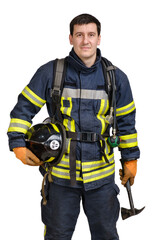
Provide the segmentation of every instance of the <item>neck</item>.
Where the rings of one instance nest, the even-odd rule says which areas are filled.
[[[86,58],[88,57],[80,57],[81,61],[83,62],[85,66],[89,68],[90,66],[91,68],[92,64],[93,66],[96,60],[96,54],[91,57]]]

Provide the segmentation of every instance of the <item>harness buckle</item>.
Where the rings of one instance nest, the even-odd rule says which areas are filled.
[[[99,140],[99,135],[97,133],[91,132],[82,132],[78,133],[77,139],[78,141],[87,142],[95,142]]]
[[[59,89],[53,88],[55,89],[52,89],[50,94],[51,94],[52,99],[55,103],[59,103],[60,102],[61,90]]]

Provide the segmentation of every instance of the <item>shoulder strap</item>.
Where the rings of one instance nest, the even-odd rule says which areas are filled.
[[[115,75],[115,71],[114,71],[116,68],[110,61],[103,57],[102,58],[102,64],[103,72],[105,80],[105,88],[108,95],[109,101],[110,102],[110,106],[111,106],[112,96],[112,88],[113,82],[112,84],[113,75]]]
[[[62,118],[60,110],[60,104],[61,98],[63,87],[65,77],[66,73],[67,66],[67,62],[66,59],[68,58],[63,58],[61,59],[57,59],[54,61],[53,78],[53,83],[51,93],[52,101],[52,105],[53,117],[55,114],[56,110],[59,112],[57,112],[59,120],[62,121]]]

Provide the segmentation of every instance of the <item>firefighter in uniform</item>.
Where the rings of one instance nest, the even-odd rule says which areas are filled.
[[[116,227],[119,213],[119,203],[117,197],[119,190],[114,181],[115,169],[114,154],[113,149],[108,143],[106,139],[103,149],[105,156],[102,153],[102,141],[84,141],[88,139],[88,133],[92,133],[103,135],[109,126],[105,116],[109,113],[110,105],[108,95],[105,88],[104,72],[103,74],[101,52],[97,47],[100,43],[101,38],[100,31],[101,26],[99,21],[94,17],[88,14],[81,14],[73,19],[70,24],[70,31],[69,40],[73,48],[67,58],[67,67],[60,104],[60,110],[63,117],[63,125],[66,132],[76,133],[80,133],[82,137],[81,141],[76,141],[75,155],[76,169],[76,182],[71,185],[70,164],[70,160],[72,149],[72,137],[66,137],[66,149],[59,163],[52,167],[51,174],[53,181],[49,182],[46,178],[45,192],[47,203],[42,205],[42,220],[45,226],[45,240],[71,240],[80,210],[80,201],[82,200],[84,211],[88,219],[92,240],[100,240],[119,239]],[[30,150],[26,146],[25,136],[31,126],[33,117],[37,114],[42,107],[46,104],[49,115],[52,119],[53,115],[51,93],[54,70],[54,65],[55,61],[50,61],[38,69],[29,83],[20,94],[17,103],[11,113],[11,119],[8,131],[10,150],[13,150],[17,158],[25,164],[33,166],[40,166],[41,173],[45,175],[46,171],[43,162]],[[116,118],[118,134],[121,140],[119,146],[121,156],[124,160],[124,175],[120,172],[120,176],[123,186],[129,179],[131,186],[134,182],[134,178],[136,174],[137,164],[137,160],[140,154],[137,142],[137,133],[135,127],[135,106],[129,82],[127,76],[119,69],[115,68],[116,86]]]

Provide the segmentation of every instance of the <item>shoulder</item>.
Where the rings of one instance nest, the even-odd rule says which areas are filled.
[[[102,57],[102,60],[106,62],[104,63],[107,63],[108,66],[114,66],[115,68],[116,85],[118,87],[122,86],[122,87],[129,84],[129,81],[127,76],[126,73],[125,73],[118,67],[116,65],[106,58]]]
[[[42,65],[37,69],[36,73],[37,73],[49,76],[53,74],[53,72],[54,64],[55,60],[52,60]]]

